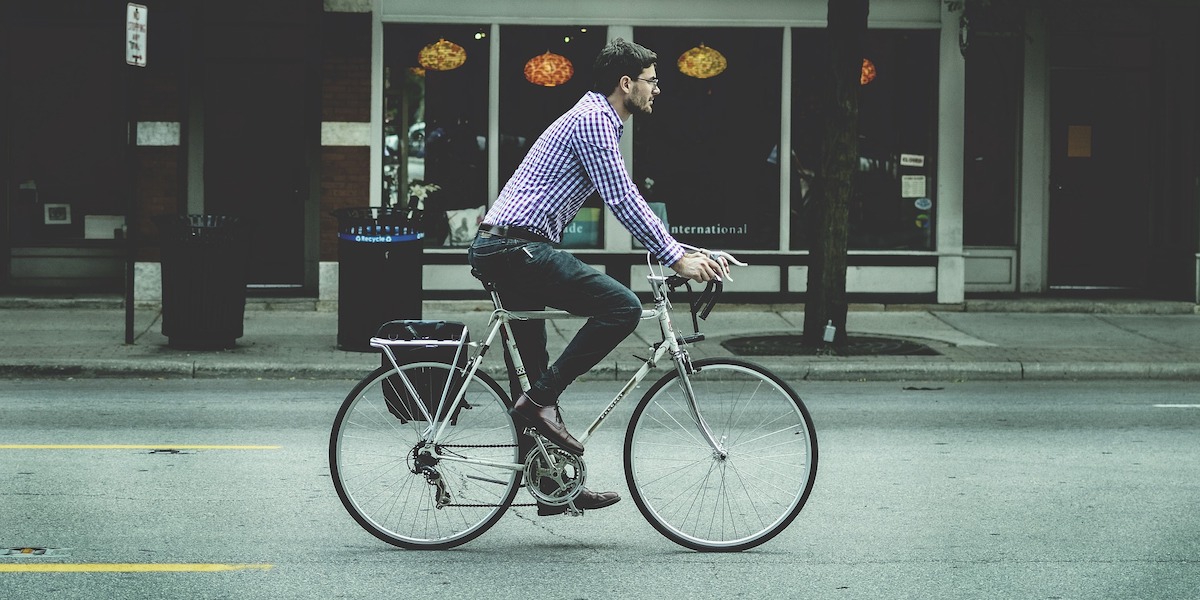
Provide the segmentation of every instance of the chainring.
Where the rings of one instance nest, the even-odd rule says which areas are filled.
[[[586,467],[582,458],[552,446],[545,446],[551,462],[547,463],[545,456],[536,448],[529,452],[525,462],[524,477],[526,488],[537,501],[543,504],[554,506],[561,506],[570,503],[581,493],[586,476]]]

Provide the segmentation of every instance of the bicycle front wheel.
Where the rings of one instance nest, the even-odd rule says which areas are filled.
[[[329,451],[331,474],[338,494],[348,512],[366,531],[393,545],[415,549],[440,549],[458,546],[477,537],[497,522],[514,498],[521,481],[515,469],[485,464],[481,461],[514,465],[519,462],[517,432],[508,411],[510,401],[495,381],[479,371],[467,382],[462,408],[450,416],[442,439],[432,442],[433,431],[394,367],[377,368],[354,388],[340,407],[331,433]],[[399,366],[433,415],[452,365],[424,361]],[[433,459],[428,452],[432,446],[439,456],[463,460]],[[462,369],[454,369],[461,380]]]
[[[814,484],[817,464],[817,441],[811,418],[800,397],[783,381],[759,365],[734,359],[716,358],[693,362],[697,372],[687,377],[695,395],[698,414],[713,434],[719,449],[710,446],[689,406],[683,380],[676,371],[665,375],[647,392],[634,411],[627,432],[624,457],[627,481],[632,496],[641,513],[661,534],[681,545],[698,551],[740,551],[765,543],[787,527],[801,511]]]

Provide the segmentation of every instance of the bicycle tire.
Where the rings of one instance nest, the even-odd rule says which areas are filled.
[[[693,362],[697,372],[689,377],[700,414],[728,454],[723,458],[709,446],[690,413],[678,372],[665,374],[648,390],[633,412],[626,435],[624,457],[627,484],[637,508],[658,532],[680,545],[698,551],[741,551],[760,545],[783,531],[799,515],[814,485],[817,466],[817,439],[811,416],[797,393],[777,376],[759,365],[737,359],[711,358]]]
[[[471,541],[493,526],[510,506],[521,484],[519,471],[443,460],[431,466],[440,474],[451,496],[451,503],[439,509],[436,505],[437,488],[417,470],[414,449],[425,442],[423,432],[430,423],[418,418],[401,418],[396,405],[396,369],[389,366],[377,368],[354,387],[339,408],[330,436],[329,459],[333,484],[344,506],[358,524],[379,539],[399,547],[411,549],[447,549]],[[515,464],[519,462],[517,431],[507,411],[512,404],[498,384],[486,374],[477,371],[467,385],[465,400],[468,404],[454,416],[440,445],[440,452]],[[435,389],[438,398],[451,365],[433,362],[417,362],[400,366],[424,397]]]

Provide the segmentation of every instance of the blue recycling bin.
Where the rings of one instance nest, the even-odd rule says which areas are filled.
[[[355,207],[336,210],[332,213],[338,220],[338,259],[339,267],[337,348],[348,351],[371,352],[370,339],[383,323],[395,320],[419,320],[422,316],[423,233],[421,211],[384,207]]]

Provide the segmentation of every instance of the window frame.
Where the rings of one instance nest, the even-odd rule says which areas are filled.
[[[679,25],[727,28],[756,27],[778,28],[783,32],[782,67],[778,76],[782,82],[781,91],[780,153],[785,156],[791,149],[791,110],[792,30],[799,27],[823,27],[824,7],[821,2],[821,16],[810,19],[765,19],[736,22],[720,19],[669,20],[661,22]],[[488,203],[494,202],[504,182],[499,181],[497,140],[499,139],[498,112],[500,91],[497,82],[499,67],[500,28],[504,25],[529,23],[528,19],[517,19],[500,16],[492,19],[489,36],[492,45],[489,84],[488,150],[489,154]],[[897,7],[895,14],[874,13],[869,26],[871,30],[903,29],[937,31],[943,27],[944,9],[933,11],[924,10],[914,13]],[[781,222],[777,247],[761,250],[741,250],[741,254],[753,255],[806,256],[810,251],[791,249],[791,233],[787,217],[791,207],[791,186],[786,171],[780,170],[778,210]],[[589,255],[636,255],[639,251],[633,249],[632,238],[608,211],[603,211],[604,226],[603,243],[596,249],[572,249],[574,253]],[[479,22],[478,18],[445,17],[434,20],[404,16],[386,11],[375,19],[377,25],[400,23]],[[850,249],[849,255],[940,256],[945,253],[935,241],[929,250]],[[611,21],[600,28],[607,29],[607,38],[622,37],[637,41],[633,34],[634,26]],[[622,153],[632,174],[633,128],[628,125],[622,140]],[[548,17],[535,22],[539,24],[570,25],[579,19]],[[933,147],[941,149],[946,134],[937,129],[942,123],[941,119],[935,119]],[[941,188],[942,169],[936,169],[927,184],[932,190]],[[939,112],[946,91],[938,88],[931,111]],[[442,253],[463,253],[463,248],[427,248],[425,252]],[[930,234],[934,241],[944,238],[936,223]],[[943,47],[936,57],[938,68],[945,52]],[[379,48],[375,56],[383,53]]]

